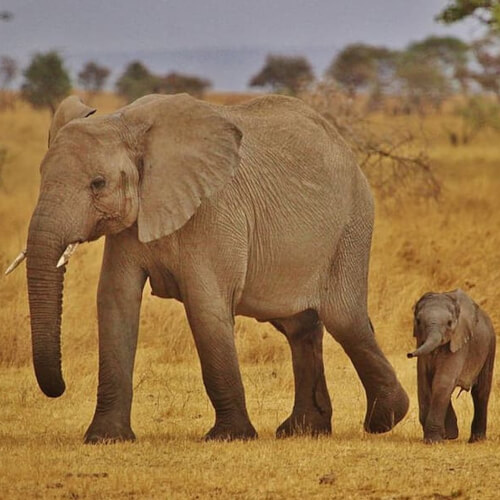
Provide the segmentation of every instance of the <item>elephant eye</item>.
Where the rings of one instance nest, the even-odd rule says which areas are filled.
[[[447,326],[450,327],[452,326],[452,320],[450,320],[447,322]]]
[[[105,187],[106,183],[105,179],[101,176],[98,176],[92,180],[90,186],[93,192],[97,192],[101,190]]]

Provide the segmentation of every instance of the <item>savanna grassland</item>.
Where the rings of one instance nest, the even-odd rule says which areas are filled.
[[[412,347],[412,305],[424,291],[463,288],[489,312],[500,334],[500,135],[486,134],[466,146],[450,147],[444,127],[455,119],[447,114],[423,118],[380,118],[381,122],[393,120],[422,129],[442,192],[439,200],[422,200],[405,193],[391,199],[378,199],[370,278],[370,312],[380,344],[394,366],[412,401],[408,416],[387,435],[367,435],[362,429],[365,407],[364,391],[346,355],[330,336],[325,336],[325,360],[327,379],[334,406],[333,436],[316,439],[301,437],[276,441],[274,429],[289,415],[294,397],[291,361],[285,338],[270,326],[242,318],[237,321],[236,337],[250,416],[261,437],[254,442],[204,443],[200,439],[213,423],[213,411],[204,390],[194,344],[180,304],[154,298],[145,290],[134,383],[135,389],[132,424],[138,438],[136,443],[95,446],[82,445],[82,436],[94,412],[97,377],[97,332],[95,298],[103,241],[81,246],[66,275],[63,327],[63,365],[68,391],[59,400],[46,399],[36,384],[31,363],[30,331],[24,268],[0,280],[0,498],[390,498],[394,499],[499,498],[500,462],[500,370],[496,371],[490,405],[489,438],[485,443],[467,444],[473,404],[468,393],[454,400],[461,432],[458,440],[435,446],[422,445],[416,393],[416,360],[407,360],[405,355]],[[8,151],[0,182],[0,265],[4,269],[24,246],[29,219],[36,200],[39,180],[38,165],[46,149],[49,114],[18,103],[15,109],[0,112],[0,142]],[[95,105],[105,112],[120,106],[114,96],[97,97]]]

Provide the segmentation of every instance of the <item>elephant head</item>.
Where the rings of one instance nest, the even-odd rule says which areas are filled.
[[[29,226],[27,249],[27,271],[34,367],[39,385],[45,394],[52,397],[59,397],[65,390],[61,369],[60,334],[64,265],[70,252],[60,261],[60,255],[78,243],[95,240],[103,235],[117,233],[136,224],[139,241],[147,243],[171,234],[187,222],[204,199],[217,192],[234,176],[239,164],[240,130],[208,104],[184,95],[169,96],[147,96],[108,116],[89,116],[93,111],[75,98],[64,100],[56,113],[50,130],[49,149],[41,164],[41,182],[39,198]]]
[[[430,353],[440,346],[449,343],[451,352],[456,352],[472,338],[473,325],[477,318],[477,307],[461,289],[446,293],[428,293],[421,297],[414,307],[414,335],[417,339],[418,350],[407,354],[408,358],[425,355]]]

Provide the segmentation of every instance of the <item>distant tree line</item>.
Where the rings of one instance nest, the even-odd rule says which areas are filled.
[[[319,82],[334,85],[352,98],[362,94],[367,97],[366,104],[369,110],[378,110],[387,99],[396,96],[398,100],[395,112],[423,112],[428,109],[439,109],[446,98],[458,93],[473,101],[479,92],[493,94],[500,104],[500,2],[496,0],[451,0],[436,18],[445,23],[453,23],[471,15],[488,27],[486,36],[470,44],[451,36],[432,36],[410,44],[401,51],[362,43],[346,45],[333,59],[321,79],[316,79],[309,61],[304,56],[268,55],[262,68],[249,81],[249,86],[294,95],[317,86]],[[115,83],[116,91],[129,102],[147,93],[168,93],[187,92],[199,97],[211,86],[211,82],[199,76],[173,72],[162,74],[153,73],[140,60],[129,63]],[[23,70],[22,96],[36,107],[47,107],[53,112],[57,103],[71,91],[71,81],[60,55],[54,51],[34,55],[28,67]],[[88,61],[78,74],[78,84],[87,92],[90,99],[104,88],[110,75],[110,69],[93,61]],[[4,55],[0,60],[0,89],[2,93],[0,104],[6,106],[6,92],[19,73],[16,60]],[[13,16],[6,12],[2,19],[8,21]]]
[[[146,94],[153,93],[158,93],[171,94],[183,92],[187,92],[197,97],[201,97],[212,85],[209,80],[197,76],[184,74],[176,72],[171,72],[163,76],[157,75],[151,72],[144,64],[139,61],[132,61],[126,68],[124,72],[118,79],[116,83],[116,91],[130,102]]]
[[[391,109],[395,113],[425,113],[428,109],[439,110],[444,100],[453,95],[461,95],[456,101],[455,112],[461,119],[461,129],[447,131],[451,142],[456,145],[467,143],[486,127],[500,131],[500,0],[451,0],[435,19],[448,24],[470,17],[476,18],[487,28],[485,37],[468,44],[457,38],[431,36],[410,44],[402,50],[360,43],[347,45],[333,58],[322,78],[317,79],[308,60],[300,55],[268,55],[261,69],[249,81],[249,86],[292,95],[298,95],[336,126],[358,157],[361,165],[378,191],[391,193],[409,181],[421,196],[438,196],[439,186],[432,174],[428,157],[411,132],[400,128],[385,132],[369,125],[368,114],[374,111]],[[70,78],[59,53],[52,51],[34,55],[28,67],[24,69],[21,96],[36,107],[45,107],[54,112],[57,103],[71,91]],[[163,75],[153,73],[140,61],[131,61],[115,83],[116,91],[129,102],[148,93],[170,93],[187,92],[200,97],[211,86],[211,82],[198,76],[172,72]],[[89,100],[104,88],[110,74],[109,68],[89,60],[78,74],[78,83],[87,92]],[[0,108],[9,104],[11,84],[20,72],[16,60],[4,55],[0,60]],[[0,148],[0,183],[7,150]],[[12,14],[0,12],[0,20],[11,21]]]
[[[72,87],[69,73],[65,67],[62,57],[55,51],[50,51],[46,53],[38,53],[33,56],[29,65],[22,71],[23,81],[21,85],[21,97],[37,108],[47,108],[54,113],[58,103],[70,93]],[[162,93],[169,94],[187,92],[197,97],[202,97],[205,91],[211,87],[211,82],[207,79],[192,75],[175,72],[170,72],[164,75],[153,74],[140,60],[129,63],[115,84],[116,92],[130,102],[146,94],[153,93]],[[87,98],[90,102],[93,97],[104,89],[111,72],[110,69],[93,61],[88,61],[78,74],[78,85],[87,92]],[[13,102],[10,90],[12,83],[20,73],[17,62],[9,56],[0,56],[0,110],[12,106]]]
[[[448,36],[441,37],[431,36],[420,41],[411,43],[403,50],[393,50],[385,47],[359,43],[347,45],[334,57],[325,73],[325,80],[337,85],[352,97],[362,93],[368,96],[370,106],[375,108],[388,96],[397,96],[402,98],[403,107],[408,111],[421,110],[429,106],[438,109],[446,98],[453,94],[460,93],[467,95],[474,89],[494,94],[500,103],[500,53],[496,50],[500,42],[500,36],[494,32],[470,45],[457,38]],[[301,56],[290,57],[277,55],[272,55],[267,58],[263,67],[249,82],[250,86],[264,88],[293,95],[310,88],[316,82],[310,65],[306,58]]]

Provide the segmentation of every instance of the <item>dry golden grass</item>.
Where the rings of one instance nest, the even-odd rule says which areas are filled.
[[[269,326],[239,318],[236,333],[250,415],[261,436],[256,442],[204,443],[199,439],[212,423],[213,411],[203,389],[198,361],[181,305],[152,298],[146,289],[135,375],[135,395],[132,419],[138,442],[106,446],[84,446],[81,439],[94,411],[97,371],[97,346],[95,296],[103,242],[83,246],[67,272],[63,333],[63,362],[68,388],[65,396],[54,401],[44,397],[37,387],[31,368],[29,326],[25,277],[22,271],[0,280],[0,498],[316,498],[498,498],[498,472],[500,465],[500,424],[499,378],[496,374],[490,406],[489,441],[474,445],[466,444],[472,412],[470,397],[465,394],[455,401],[461,432],[459,440],[434,447],[422,445],[416,396],[416,363],[404,357],[412,347],[411,324],[413,303],[425,291],[464,287],[489,313],[500,332],[500,136],[486,136],[471,145],[453,149],[446,144],[442,124],[450,116],[425,118],[423,125],[443,189],[442,200],[422,202],[407,198],[379,202],[371,263],[370,307],[378,338],[411,397],[409,416],[390,433],[382,436],[367,435],[361,430],[365,403],[363,390],[345,354],[329,336],[325,337],[325,365],[334,407],[334,434],[329,438],[276,440],[273,431],[292,409],[293,381],[289,352],[284,338]],[[0,195],[0,264],[3,269],[24,245],[29,218],[37,197],[39,162],[45,151],[49,116],[18,103],[17,109],[0,114],[0,142],[9,149]],[[94,104],[104,112],[116,108],[121,102],[112,96],[96,97]],[[210,97],[214,100],[238,101],[238,97]],[[409,118],[393,118],[417,127]]]

